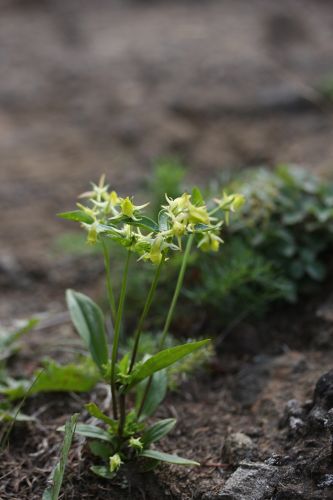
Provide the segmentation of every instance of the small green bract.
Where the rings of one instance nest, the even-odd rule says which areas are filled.
[[[222,242],[221,230],[224,223],[229,223],[230,212],[236,211],[244,204],[244,196],[233,193],[224,193],[222,197],[205,202],[199,189],[195,187],[191,194],[185,192],[174,199],[165,194],[165,203],[161,206],[156,221],[142,213],[148,203],[137,205],[131,196],[120,197],[114,190],[110,190],[103,175],[98,184],[92,184],[92,190],[81,195],[87,204],[78,203],[78,210],[58,214],[63,218],[79,222],[86,231],[88,244],[102,243],[106,275],[106,285],[112,324],[112,347],[109,346],[104,313],[88,296],[71,290],[67,290],[67,302],[74,326],[88,350],[101,376],[111,386],[112,404],[110,409],[101,409],[93,402],[85,406],[91,416],[99,421],[101,425],[77,424],[75,433],[90,439],[90,451],[101,459],[102,463],[93,466],[91,470],[101,477],[112,479],[127,463],[136,461],[138,469],[147,470],[155,463],[166,462],[182,465],[199,465],[195,461],[151,449],[153,445],[171,431],[176,423],[175,419],[164,419],[149,426],[146,422],[154,413],[165,396],[167,385],[165,370],[209,343],[209,339],[201,340],[167,348],[165,344],[183,281],[186,268],[193,245],[205,252],[217,252]],[[133,253],[137,260],[143,260],[156,268],[133,337],[132,349],[120,359],[119,354],[119,344],[126,299],[127,282],[130,271],[130,261]],[[167,266],[174,253],[182,254],[181,262],[169,308],[166,313],[158,351],[153,354],[141,354],[140,341],[145,321],[155,297],[162,267]],[[119,298],[115,296],[113,288],[110,241],[123,247],[126,254]],[[132,408],[129,401],[134,401]],[[129,397],[134,392],[134,398]]]

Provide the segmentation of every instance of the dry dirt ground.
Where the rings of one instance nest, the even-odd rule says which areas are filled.
[[[54,253],[54,239],[69,226],[54,217],[56,212],[73,207],[76,194],[86,189],[88,183],[105,171],[114,187],[127,194],[143,188],[158,157],[177,156],[187,165],[189,179],[204,183],[225,169],[292,161],[320,171],[332,171],[333,151],[333,106],[323,100],[318,88],[333,74],[333,3],[329,0],[218,0],[214,1],[44,0],[0,0],[0,202],[1,234],[0,257],[0,319],[8,324],[15,318],[46,311],[52,315],[64,309],[63,292],[68,285],[101,295],[100,264]],[[64,499],[117,497],[130,498],[238,499],[220,491],[237,465],[220,452],[226,436],[235,431],[246,433],[254,442],[252,459],[267,468],[252,473],[268,478],[264,486],[274,485],[261,496],[244,498],[302,499],[333,498],[332,487],[325,485],[331,473],[328,430],[323,423],[329,403],[322,394],[311,407],[316,379],[331,367],[332,325],[318,320],[315,309],[310,311],[314,330],[302,347],[302,341],[290,352],[287,340],[296,331],[304,334],[308,327],[294,318],[283,327],[283,342],[277,335],[279,349],[258,358],[237,352],[217,362],[216,370],[185,387],[182,394],[170,397],[162,413],[184,417],[178,431],[165,444],[165,451],[178,451],[198,457],[204,465],[199,471],[161,469],[157,479],[140,486],[132,493],[113,489],[107,483],[99,484],[88,471],[89,457],[80,445],[74,446]],[[59,436],[53,431],[78,405],[77,397],[53,398],[35,398],[27,409],[33,412],[45,405],[38,429],[15,430],[13,445],[2,462],[0,499],[38,499],[57,454]],[[259,383],[259,388],[250,401],[245,394]],[[54,341],[58,333],[54,328],[43,333]],[[273,339],[275,330],[265,325]],[[296,407],[286,403],[297,398]],[[81,452],[86,460],[80,465]],[[300,419],[299,428],[292,419]]]
[[[2,227],[1,256],[9,253],[23,260],[29,256],[44,260],[54,236],[67,225],[55,219],[55,212],[73,205],[76,194],[105,171],[113,184],[127,193],[133,192],[148,177],[157,158],[174,154],[186,163],[191,178],[206,179],[225,167],[233,168],[286,161],[304,164],[310,168],[331,168],[333,153],[333,110],[319,102],[314,88],[333,73],[333,6],[331,1],[293,0],[237,0],[164,2],[113,0],[1,0],[0,31],[0,200]]]

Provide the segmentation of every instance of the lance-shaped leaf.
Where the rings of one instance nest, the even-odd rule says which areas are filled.
[[[116,432],[118,425],[117,421],[116,421],[105,415],[95,403],[91,402],[85,405],[87,410],[90,414],[92,416],[96,418],[97,418],[105,423],[110,426],[113,432]]]
[[[161,439],[171,431],[174,427],[176,423],[176,419],[171,418],[165,419],[155,423],[148,429],[147,429],[143,435],[143,440],[144,448],[147,448],[152,443],[157,441]]]
[[[91,354],[92,358],[102,373],[103,373],[103,367],[107,362],[109,357],[104,322],[103,314],[101,310],[90,298],[83,294],[68,289],[66,293],[67,302],[72,321],[77,331],[83,340]]]
[[[200,465],[198,462],[184,458],[177,456],[179,455],[174,455],[162,452],[155,450],[145,450],[139,455],[141,456],[155,460],[160,461],[161,461],[173,464],[189,466],[196,465]]]
[[[168,384],[168,378],[166,370],[161,370],[153,375],[151,385],[147,395],[145,399],[139,420],[142,421],[149,417],[153,415],[161,403],[164,399],[166,395]],[[143,380],[141,383],[137,385],[136,392],[136,409],[139,410],[146,388],[146,384]]]
[[[93,217],[88,214],[82,210],[76,210],[72,211],[59,213],[56,215],[61,218],[78,222],[81,222],[89,224],[93,223],[94,221]]]
[[[171,348],[161,351],[144,362],[137,365],[129,378],[127,388],[126,386],[126,391],[128,390],[146,378],[167,367],[205,345],[211,340],[209,338],[205,340],[189,343]]]
[[[88,424],[77,424],[76,428],[75,429],[75,434],[77,434],[86,437],[104,441],[111,442],[112,440],[112,435],[106,431],[96,426]],[[60,426],[57,430],[61,432],[65,432],[65,426]]]
[[[45,490],[43,495],[42,500],[58,500],[63,480],[65,469],[68,459],[68,455],[70,448],[78,417],[78,414],[74,414],[67,422],[64,428],[65,433],[61,455],[59,463],[55,467],[52,474],[51,482],[52,484]]]

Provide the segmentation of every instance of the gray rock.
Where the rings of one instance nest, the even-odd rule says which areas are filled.
[[[333,475],[331,474],[325,474],[322,478],[318,484],[318,487],[322,489],[327,488],[333,488]]]
[[[333,369],[321,376],[317,382],[314,393],[314,402],[318,407],[318,405],[327,410],[331,409],[333,406]]]
[[[292,434],[292,435],[296,435],[302,432],[305,427],[305,424],[303,420],[299,418],[295,417],[290,417],[289,422],[289,427]]]
[[[249,463],[245,462],[241,464],[227,481],[215,500],[263,500],[271,497],[279,480],[282,468],[260,463]]]
[[[239,432],[228,435],[225,441],[222,452],[223,461],[229,464],[238,465],[241,461],[252,458],[256,447],[254,443],[250,437],[242,433]]]
[[[299,418],[302,416],[303,412],[303,410],[299,401],[295,399],[292,399],[287,402],[285,410],[289,418],[290,417],[294,417]]]

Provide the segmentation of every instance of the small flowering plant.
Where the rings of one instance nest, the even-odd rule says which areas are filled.
[[[87,240],[89,244],[101,243],[103,248],[107,288],[112,324],[112,347],[108,345],[104,316],[100,308],[88,297],[72,290],[67,290],[67,301],[73,324],[89,351],[103,378],[111,386],[112,408],[106,412],[93,403],[86,405],[87,411],[102,425],[77,424],[75,432],[91,439],[90,450],[104,462],[91,468],[97,475],[112,479],[120,469],[135,460],[143,470],[148,470],[161,461],[183,465],[198,465],[194,461],[159,451],[151,447],[174,427],[176,420],[171,418],[158,421],[149,427],[146,422],[154,413],[166,394],[167,387],[166,368],[209,343],[209,339],[192,342],[166,349],[164,346],[182,285],[188,259],[194,243],[200,250],[217,252],[222,241],[220,234],[223,223],[228,221],[229,213],[239,209],[245,200],[240,194],[223,194],[222,198],[213,200],[211,208],[207,206],[198,188],[194,188],[191,194],[185,193],[173,200],[166,195],[166,203],[161,207],[157,222],[146,216],[143,211],[148,204],[136,205],[132,197],[121,197],[106,184],[103,175],[98,184],[92,184],[92,190],[81,195],[87,202],[77,204],[78,210],[58,214],[63,218],[79,222],[87,232]],[[173,296],[166,315],[157,353],[138,360],[140,340],[145,321],[154,298],[162,267],[167,266],[169,260],[176,252],[182,252],[182,260]],[[119,343],[125,303],[130,260],[133,255],[155,267],[155,272],[135,331],[132,351],[119,358]],[[119,298],[114,295],[111,268],[110,241],[125,247],[126,256]]]

